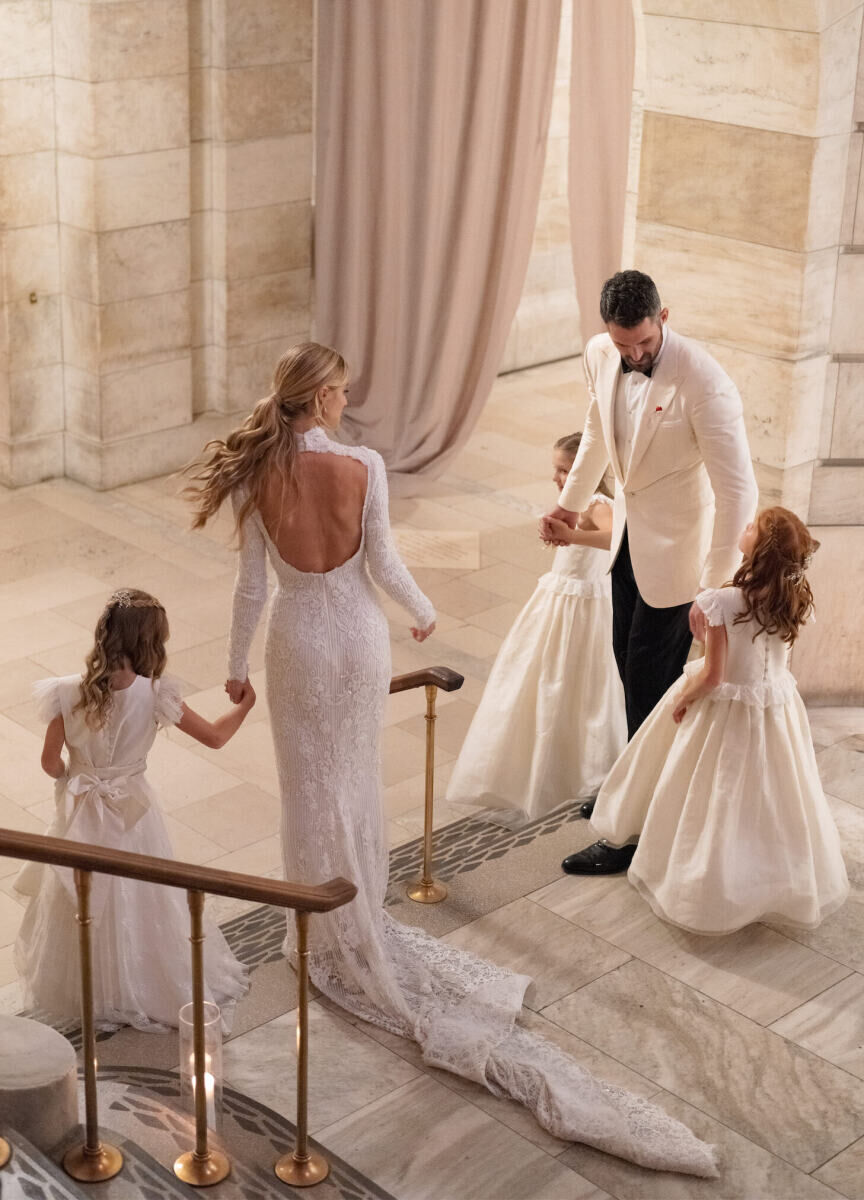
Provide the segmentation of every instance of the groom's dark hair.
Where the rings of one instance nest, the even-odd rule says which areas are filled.
[[[636,270],[627,270],[616,273],[603,284],[600,301],[600,315],[605,324],[613,323],[627,329],[635,328],[646,318],[657,318],[661,310],[661,301],[655,284],[649,276]]]

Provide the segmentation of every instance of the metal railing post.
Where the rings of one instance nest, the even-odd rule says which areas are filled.
[[[437,686],[428,683],[425,687],[427,706],[425,717],[426,727],[425,796],[424,813],[424,839],[422,872],[420,880],[408,885],[407,892],[409,898],[417,902],[426,904],[437,903],[445,899],[448,893],[446,886],[432,877],[432,857],[434,785],[435,723],[437,718],[436,709]]]
[[[293,1153],[282,1156],[275,1165],[275,1173],[283,1181],[295,1187],[312,1186],[322,1181],[329,1175],[330,1167],[325,1157],[308,1148],[308,1053],[309,1031],[308,1004],[309,983],[308,964],[308,911],[296,911],[297,940],[298,1007],[297,1012],[297,1098],[296,1143]]]
[[[187,895],[190,917],[190,941],[192,949],[193,1064],[196,1137],[195,1149],[179,1156],[175,1161],[173,1169],[176,1176],[190,1186],[208,1186],[218,1183],[227,1177],[231,1168],[230,1160],[220,1151],[209,1147],[208,1140],[204,1014],[203,910],[205,897],[203,891],[189,889]]]
[[[81,985],[82,1054],[83,1060],[85,1101],[85,1142],[72,1148],[64,1155],[63,1166],[67,1174],[79,1181],[90,1182],[110,1179],[119,1172],[123,1164],[123,1158],[119,1148],[99,1140],[96,1076],[95,1031],[93,1011],[93,987],[90,900],[92,875],[90,871],[75,868],[74,879],[78,902],[77,919],[79,930]]]

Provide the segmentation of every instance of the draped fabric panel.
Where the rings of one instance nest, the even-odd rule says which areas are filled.
[[[599,317],[599,298],[603,282],[621,268],[634,67],[635,43],[632,0],[574,0],[570,104],[569,185],[571,245],[583,343],[605,328]]]
[[[347,440],[380,450],[393,476],[436,476],[469,436],[494,380],[524,281],[535,226],[552,94],[561,0],[319,0],[315,254],[317,339],[338,348],[352,364],[352,400],[342,422]]]

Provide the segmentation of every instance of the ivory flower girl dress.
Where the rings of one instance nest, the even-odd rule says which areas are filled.
[[[127,689],[116,690],[104,726],[91,730],[79,708],[81,678],[77,675],[43,680],[34,687],[40,715],[46,724],[61,714],[69,757],[68,774],[56,781],[56,817],[47,834],[125,851],[173,859],[173,851],[156,798],[146,776],[146,758],[159,728],[176,724],[182,716],[179,686],[169,677],[153,680],[138,675]],[[100,1028],[126,1024],[156,1033],[177,1025],[179,1008],[191,1000],[189,914],[184,890],[94,872],[91,893],[94,1011]],[[14,952],[29,1004],[58,1018],[75,1019],[80,1015],[77,903],[72,870],[29,862],[18,875],[15,888],[30,898]],[[221,1006],[224,1026],[229,1028],[235,1000],[247,991],[246,973],[216,926],[209,925],[205,942],[206,996]]]
[[[545,573],[502,644],[461,749],[447,789],[447,801],[490,806],[492,818],[514,825],[539,818],[569,799],[594,797],[627,740],[623,691],[612,651],[612,616],[608,550],[568,544],[556,549],[550,572]],[[597,493],[590,502],[612,504],[607,497]]]
[[[745,608],[739,587],[701,591],[696,600],[711,625],[725,625],[728,644],[725,680],[688,708],[679,726],[671,716],[682,682],[676,682],[645,721],[611,771],[597,798],[591,825],[614,846],[640,838],[627,876],[661,918],[698,934],[726,934],[753,922],[771,920],[812,929],[846,900],[849,888],[838,832],[821,785],[806,711],[787,663],[787,648],[779,634],[762,633],[752,617],[735,624],[735,616]],[[685,676],[700,672],[703,659],[686,664]]]

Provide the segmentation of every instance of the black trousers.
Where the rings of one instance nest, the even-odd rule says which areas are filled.
[[[621,546],[612,569],[613,648],[625,695],[628,738],[632,737],[666,691],[681,674],[690,649],[692,637],[689,627],[689,603],[667,608],[653,608],[643,600],[636,584],[629,551],[628,533],[625,529]]]

